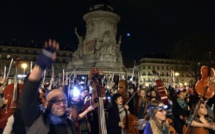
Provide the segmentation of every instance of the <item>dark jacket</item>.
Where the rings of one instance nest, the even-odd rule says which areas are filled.
[[[177,132],[177,133],[182,134],[182,130],[183,126],[184,125],[186,120],[181,120],[179,116],[181,115],[186,118],[187,117],[189,116],[189,111],[187,107],[183,108],[180,106],[176,99],[173,101],[173,107],[172,112],[173,110],[174,119],[173,121],[174,127]]]
[[[74,123],[65,116],[62,117],[64,121],[64,123],[57,125],[52,125],[49,120],[48,115],[51,112],[45,112],[43,113],[40,109],[39,105],[38,104],[38,89],[40,85],[40,81],[29,81],[27,78],[23,89],[21,100],[20,99],[22,115],[24,123],[27,129],[27,134],[53,134],[53,133],[57,134],[60,132],[56,132],[59,130],[61,130],[65,131],[65,134],[75,134],[75,127]],[[52,130],[57,130],[55,131]]]
[[[18,107],[18,109],[16,109],[13,115],[14,117],[14,122],[12,128],[12,133],[15,134],[26,134],[25,126],[23,120],[23,119],[21,115],[21,111]]]
[[[110,108],[108,114],[108,120],[107,124],[108,134],[121,134],[121,127],[119,125],[120,120],[118,108],[117,106],[114,106]]]

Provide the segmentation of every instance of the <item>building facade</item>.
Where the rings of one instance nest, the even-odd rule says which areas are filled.
[[[1,45],[0,48],[0,63],[1,77],[3,77],[5,71],[5,65],[6,67],[6,73],[8,72],[11,61],[11,59],[13,59],[13,63],[11,66],[8,82],[10,83],[14,81],[13,80],[15,73],[15,69],[17,66],[17,71],[18,79],[22,79],[22,75],[25,75],[30,72],[31,68],[36,60],[41,51],[41,48],[31,47],[18,47],[15,45],[11,46],[5,45]],[[56,74],[57,76],[59,72],[60,74],[64,68],[65,69],[67,65],[71,59],[72,55],[72,52],[68,50],[61,50],[57,52],[58,56],[58,57],[54,63],[55,76]],[[49,79],[50,79],[52,72],[51,68],[48,68],[46,71],[46,78]],[[26,64],[26,66],[23,66],[23,64]],[[19,60],[17,60],[17,57],[18,57]]]
[[[142,58],[139,62],[139,63],[135,70],[138,70],[139,76],[139,81],[141,85],[146,86],[152,85],[152,86],[156,84],[155,82],[157,79],[161,79],[165,85],[166,86],[172,85],[181,86],[185,85],[186,86],[190,86],[194,83],[195,79],[190,75],[186,71],[188,67],[185,63],[172,59],[151,58]]]

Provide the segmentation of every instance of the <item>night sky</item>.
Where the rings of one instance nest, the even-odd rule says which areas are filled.
[[[168,54],[178,41],[190,35],[198,33],[199,34],[204,34],[215,35],[215,0],[209,0],[205,1],[201,0],[110,0],[114,8],[114,11],[122,18],[118,25],[117,41],[120,34],[122,37],[122,44],[121,48],[124,58],[139,60],[142,57],[147,54]],[[33,40],[37,43],[42,45],[44,41],[50,38],[55,39],[60,42],[61,45],[68,47],[74,52],[77,48],[78,40],[74,32],[76,26],[79,34],[83,36],[86,32],[84,20],[82,18],[84,14],[88,11],[91,4],[91,0],[11,0],[1,0],[0,5],[0,41],[10,41],[14,39],[18,42],[30,42]],[[130,32],[130,36],[126,35]]]

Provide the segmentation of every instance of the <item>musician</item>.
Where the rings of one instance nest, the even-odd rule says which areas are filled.
[[[204,132],[207,132],[202,134],[210,134],[208,133],[213,134],[215,133],[215,124],[214,119],[208,116],[208,111],[206,107],[206,102],[205,102],[201,100],[200,99],[200,104],[198,108],[197,107],[197,112],[196,116],[194,114],[195,107],[197,106],[197,103],[194,104],[192,109],[192,113],[187,120],[186,124],[191,122],[191,127],[190,127],[192,132],[195,133],[195,131],[199,131],[200,129],[196,130],[195,128],[202,128],[203,131],[204,129]],[[184,129],[183,128],[185,134],[185,127]],[[187,131],[186,133],[191,133]],[[200,133],[202,132],[198,132],[196,133]],[[191,116],[195,116],[195,117],[193,117]],[[191,120],[192,119],[194,120]]]
[[[173,101],[173,110],[172,108],[173,114],[173,123],[174,127],[177,132],[177,133],[182,134],[183,125],[185,124],[186,120],[186,119],[189,115],[190,107],[188,103],[187,103],[185,99],[186,95],[186,89],[184,88],[179,88],[175,90],[176,96],[177,96]]]
[[[86,96],[87,90],[81,90],[80,96],[78,95],[79,96],[74,96],[72,97],[72,101],[69,103],[70,117],[75,123],[76,127],[76,134],[89,134],[91,131],[91,127],[88,119],[86,115],[93,110],[98,106],[96,102],[93,106],[89,106],[88,108],[84,109],[85,107],[84,103],[84,99]]]
[[[46,68],[51,66],[53,62],[56,58],[56,52],[59,48],[59,43],[54,40],[49,39],[45,44],[44,48],[43,48],[41,53],[38,57],[36,61],[36,64],[33,69],[26,81],[25,85],[24,86],[21,98],[21,107],[22,115],[26,128],[27,134],[40,134],[38,133],[45,134],[73,134],[75,133],[75,129],[74,124],[71,120],[68,119],[66,114],[67,104],[67,98],[65,94],[62,90],[58,89],[51,90],[48,94],[46,98],[46,107],[45,112],[41,112],[39,107],[38,104],[38,98],[37,94],[39,86],[40,86],[41,80],[43,73]]]
[[[149,121],[146,125],[144,129],[144,130],[143,134],[168,134],[170,133],[169,126],[166,122],[166,109],[167,109],[166,105],[162,104],[164,103],[156,100],[152,100],[149,105],[149,109],[148,111],[150,116],[150,120]]]
[[[112,100],[112,107],[109,109],[108,114],[108,125],[107,123],[108,134],[125,134],[125,130],[124,129],[126,124],[124,123],[126,122],[123,122],[124,117],[126,116],[126,111],[127,111],[127,115],[128,113],[129,115],[129,111],[128,111],[127,110],[129,109],[128,105],[123,106],[123,99],[121,95],[117,93],[113,95]]]

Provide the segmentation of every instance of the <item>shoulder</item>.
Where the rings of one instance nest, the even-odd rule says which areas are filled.
[[[144,130],[143,134],[152,134],[151,124],[149,123],[147,123],[144,129]]]

